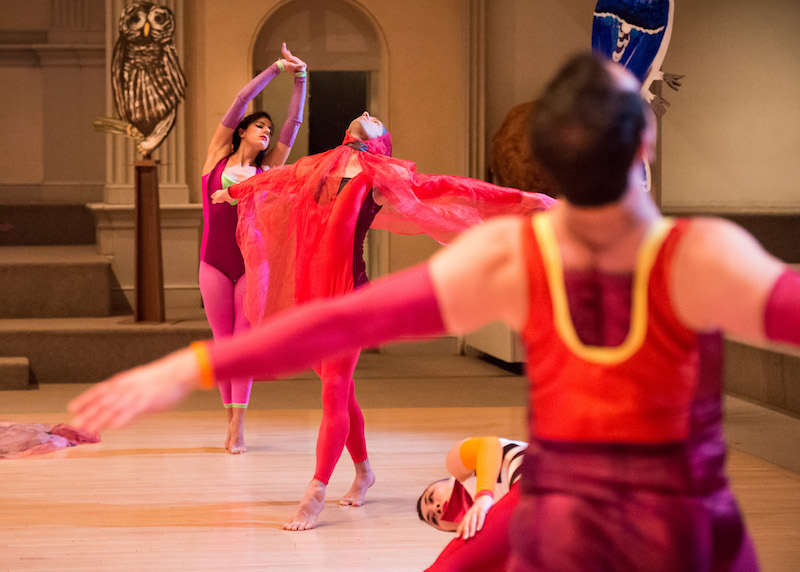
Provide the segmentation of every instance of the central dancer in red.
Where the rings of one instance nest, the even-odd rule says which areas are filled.
[[[368,283],[362,245],[370,226],[404,234],[425,233],[445,244],[458,233],[497,214],[526,214],[547,208],[556,201],[547,196],[501,187],[468,178],[419,174],[412,162],[391,158],[391,137],[381,121],[366,112],[351,122],[342,145],[330,151],[301,159],[293,165],[275,168],[212,195],[213,201],[239,200],[238,242],[245,261],[247,282],[244,310],[253,325],[292,305],[344,295]],[[323,361],[314,368],[322,381],[323,417],[317,442],[315,473],[293,518],[283,527],[289,530],[305,530],[315,527],[324,502],[328,482],[345,446],[353,460],[356,475],[351,487],[338,503],[344,506],[361,506],[375,478],[368,459],[362,412],[356,399],[353,377],[361,349]]]

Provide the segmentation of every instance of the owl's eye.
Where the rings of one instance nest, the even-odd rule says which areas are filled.
[[[168,20],[168,13],[163,10],[157,10],[152,13],[150,19],[151,23],[155,26],[161,28]]]
[[[134,29],[141,28],[144,24],[146,20],[146,15],[143,11],[139,11],[130,15],[128,19],[128,24],[129,28]]]

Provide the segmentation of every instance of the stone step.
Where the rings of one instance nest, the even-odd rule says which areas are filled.
[[[168,317],[168,321],[161,323],[134,322],[133,316],[115,316],[99,318],[25,319],[0,320],[0,359],[22,356],[28,361],[32,378],[38,383],[83,383],[100,381],[120,371],[151,361],[198,340],[211,338],[211,332],[202,310],[202,308],[184,315]]]
[[[96,235],[94,218],[90,210],[84,205],[40,205],[0,205],[0,246],[76,245],[89,245],[96,243]]]
[[[37,383],[90,383],[103,380],[120,371],[151,361],[198,340],[211,339],[212,333],[202,309],[169,311],[165,323],[134,322],[133,316],[115,316],[99,318],[39,319],[18,319],[0,320],[0,359],[25,359],[29,363],[30,375]],[[423,341],[413,341],[385,346],[379,350],[367,349],[364,353],[378,353],[398,356],[431,355],[458,355],[458,339],[452,336]]]
[[[0,247],[0,319],[94,317],[110,316],[112,271],[109,259],[97,253],[94,245],[78,246],[36,246]]]
[[[31,388],[31,379],[29,363],[28,359],[24,357],[0,357],[0,390],[22,390]]]

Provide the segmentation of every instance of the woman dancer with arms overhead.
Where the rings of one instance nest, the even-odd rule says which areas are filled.
[[[244,277],[245,267],[236,239],[237,209],[235,205],[213,203],[210,197],[216,191],[244,180],[267,169],[286,163],[302,119],[306,92],[306,64],[290,52],[284,43],[281,50],[283,56],[247,84],[239,93],[219,123],[210,143],[202,174],[204,228],[201,245],[199,284],[206,314],[215,339],[227,337],[247,329],[249,324],[244,312],[245,281]],[[273,131],[272,119],[266,112],[260,111],[243,117],[248,104],[280,71],[288,71],[294,75],[294,87],[290,101],[288,115],[275,146],[269,149]],[[219,387],[228,422],[225,449],[232,454],[244,453],[246,449],[244,438],[244,421],[252,384],[252,377],[220,380]]]

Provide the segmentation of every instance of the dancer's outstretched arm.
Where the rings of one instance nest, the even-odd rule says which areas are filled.
[[[308,303],[281,314],[258,327],[231,338],[214,342],[201,342],[147,365],[124,372],[90,389],[70,404],[76,426],[98,429],[124,425],[142,413],[172,408],[194,389],[215,387],[215,379],[246,377],[236,372],[250,372],[245,376],[263,380],[269,380],[314,366],[326,358],[398,337],[422,337],[443,334],[444,330],[427,264],[422,265],[387,279],[379,280],[351,295]]]
[[[142,413],[171,408],[205,380],[204,386],[213,386],[213,378],[255,376],[266,380],[307,368],[327,357],[405,336],[430,336],[446,332],[465,333],[496,319],[520,331],[528,317],[528,290],[521,230],[526,218],[498,217],[464,234],[448,248],[438,252],[428,264],[376,282],[348,296],[310,303],[283,314],[242,335],[201,346],[200,351],[184,349],[151,364],[122,373],[88,390],[69,405],[75,416],[73,424],[91,430],[124,425]],[[754,246],[751,237],[738,228],[713,223],[703,232],[689,236],[676,257],[671,294],[680,318],[696,329],[717,328],[757,340],[778,341],[800,346],[800,275]],[[730,304],[721,306],[701,292],[705,288],[717,296],[731,298]],[[707,307],[698,307],[696,295],[707,302]],[[730,253],[738,253],[740,263],[735,263]]]
[[[766,252],[756,240],[742,228],[726,220],[714,218],[693,219],[688,230],[676,253],[670,288],[670,293],[678,316],[687,326],[699,331],[718,330],[754,342],[776,342],[800,345],[800,273],[792,270],[783,262]]]
[[[429,263],[372,283],[348,296],[312,302],[281,314],[259,327],[234,337],[178,351],[152,363],[119,374],[89,389],[70,404],[76,426],[95,429],[123,426],[141,414],[172,408],[194,389],[213,386],[214,379],[251,376],[265,381],[311,367],[325,358],[404,337],[421,337],[441,334],[448,330],[458,332],[510,314],[509,303],[520,296],[509,295],[508,286],[524,294],[526,285],[509,284],[516,275],[504,267],[514,259],[505,252],[512,237],[520,235],[521,219],[514,217],[495,220],[468,233],[446,250],[442,251]],[[479,307],[462,300],[463,295],[480,294]],[[454,316],[454,312],[475,312],[473,316]]]

